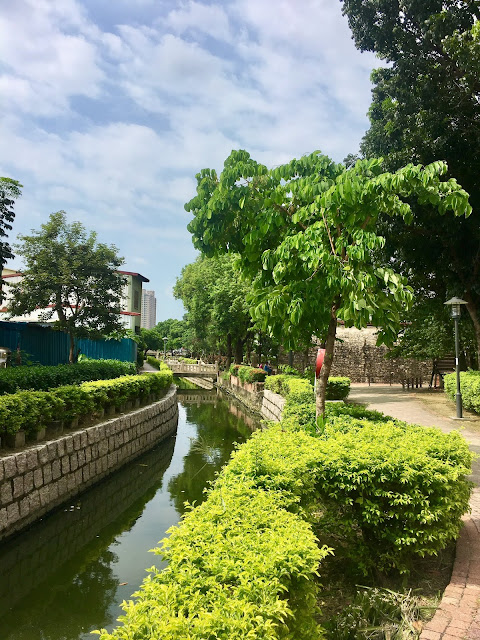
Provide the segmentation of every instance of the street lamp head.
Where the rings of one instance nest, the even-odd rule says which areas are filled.
[[[163,340],[166,341],[168,340],[168,337],[163,337]]]
[[[455,319],[460,318],[461,314],[461,307],[468,304],[467,302],[457,297],[454,297],[443,304],[450,306],[451,312],[451,317]]]

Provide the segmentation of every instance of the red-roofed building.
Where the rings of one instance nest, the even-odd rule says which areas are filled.
[[[125,327],[132,330],[136,333],[140,333],[141,319],[142,285],[149,282],[149,279],[139,273],[121,270],[118,273],[125,277],[126,281],[123,298],[123,310],[121,311],[122,321]],[[20,322],[45,322],[39,318],[43,310],[39,309],[29,315],[8,317],[9,283],[14,284],[20,282],[23,277],[21,273],[11,269],[4,269],[2,272],[2,277],[4,281],[3,289],[5,297],[0,308],[0,320],[10,320]],[[55,317],[49,322],[53,322],[57,319]]]

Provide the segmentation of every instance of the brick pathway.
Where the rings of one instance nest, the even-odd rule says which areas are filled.
[[[419,640],[480,640],[480,486],[480,459],[474,463],[472,478],[477,485],[473,490],[470,502],[471,512],[463,517],[464,525],[457,541],[456,556],[450,583],[444,593],[438,609],[431,621],[425,625]],[[368,404],[369,408],[381,411],[388,415],[410,422],[427,426],[437,426],[444,431],[461,428],[461,423],[451,419],[437,416],[424,407],[409,391],[404,391],[400,388],[383,385],[374,385],[352,384],[352,389],[349,399],[354,401]],[[472,449],[478,453],[480,449],[480,437],[477,433],[464,430],[463,434]]]

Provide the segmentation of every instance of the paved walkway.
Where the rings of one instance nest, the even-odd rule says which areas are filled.
[[[471,513],[465,515],[463,519],[465,523],[457,542],[456,557],[450,583],[447,587],[433,619],[427,623],[420,636],[421,640],[480,640],[480,458],[474,461],[471,477],[475,484],[470,503]],[[368,405],[369,407],[399,419],[426,426],[438,426],[444,433],[459,428],[468,442],[471,449],[480,455],[480,434],[462,428],[462,421],[436,415],[427,409],[412,391],[393,386],[381,385],[352,384],[349,400]]]

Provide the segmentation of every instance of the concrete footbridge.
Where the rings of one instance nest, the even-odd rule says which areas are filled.
[[[212,364],[198,363],[196,364],[184,363],[180,361],[170,360],[166,360],[166,363],[173,372],[175,376],[183,377],[212,378],[216,380],[218,373],[218,364]]]

